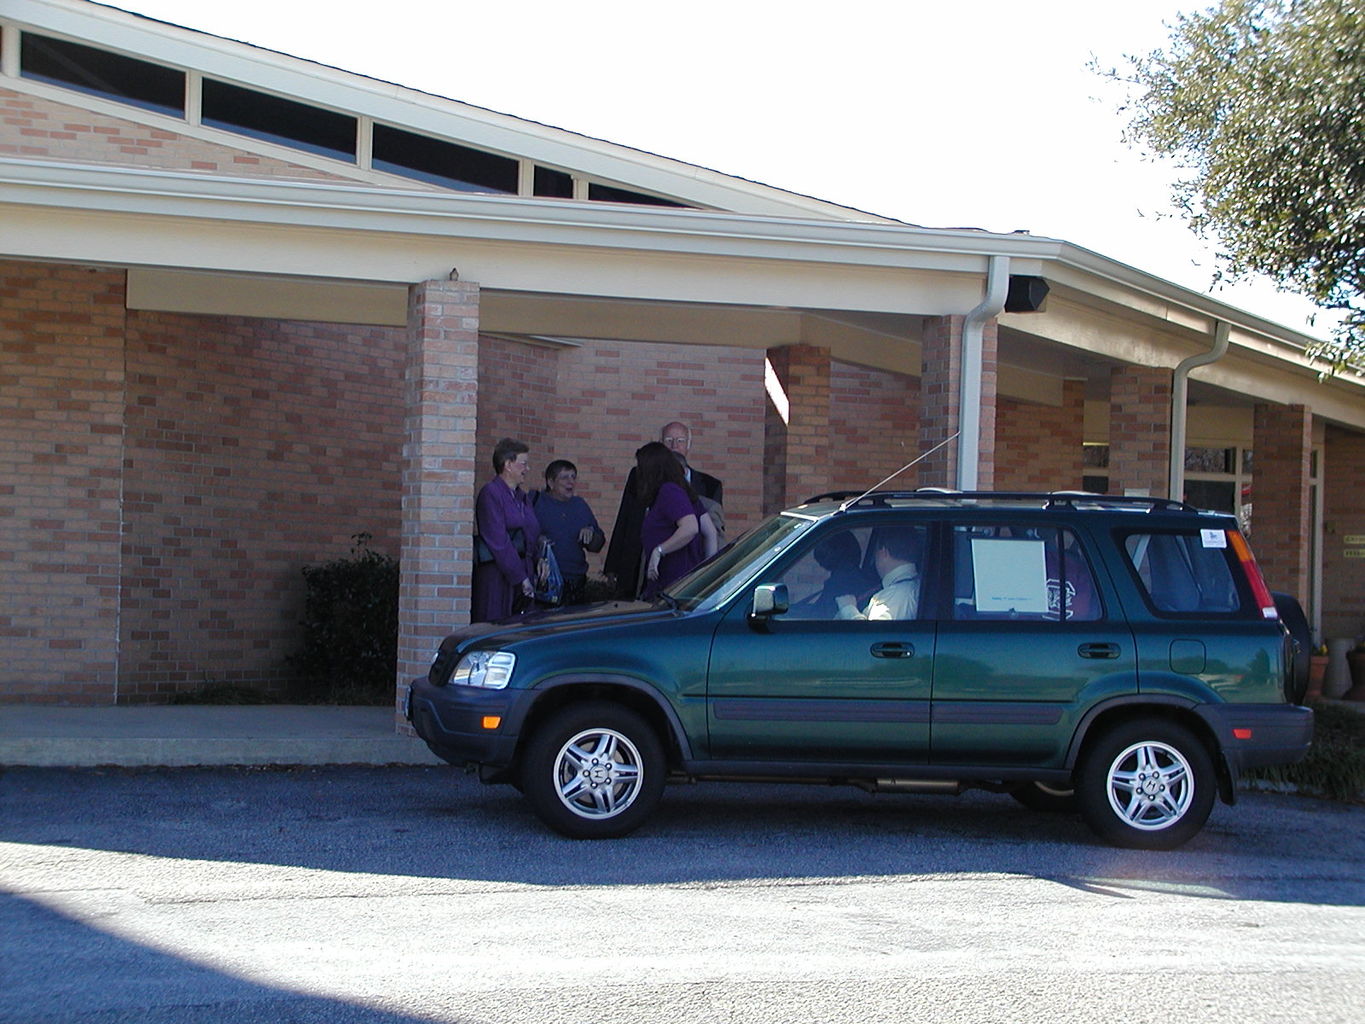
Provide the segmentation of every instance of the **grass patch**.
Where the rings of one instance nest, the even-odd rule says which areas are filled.
[[[1359,710],[1339,704],[1316,702],[1311,705],[1315,715],[1315,728],[1313,742],[1304,760],[1296,764],[1259,768],[1246,772],[1243,778],[1293,786],[1302,792],[1338,800],[1354,802],[1365,801],[1365,709]]]

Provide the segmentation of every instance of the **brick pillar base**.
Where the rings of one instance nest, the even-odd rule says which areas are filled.
[[[426,671],[438,643],[455,625],[468,623],[471,604],[469,595],[477,453],[476,449],[479,288],[468,282],[430,281],[409,289],[408,328],[409,351],[405,384],[406,428],[402,467],[402,526],[397,703],[401,710],[410,679]],[[400,712],[400,729],[407,731]]]
[[[774,404],[770,403],[765,433],[764,507],[766,511],[784,508],[830,489],[832,477],[830,459],[830,352],[826,349],[805,345],[770,348],[767,358],[788,405],[787,421],[783,423]]]
[[[1126,492],[1166,497],[1169,486],[1170,433],[1173,377],[1171,369],[1125,365],[1112,371],[1110,389],[1109,464],[1111,493],[1122,494]]]

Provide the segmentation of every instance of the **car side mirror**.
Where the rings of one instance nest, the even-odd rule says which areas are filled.
[[[787,586],[783,583],[758,585],[754,591],[750,617],[756,619],[765,619],[773,615],[786,613],[789,609],[789,600]]]

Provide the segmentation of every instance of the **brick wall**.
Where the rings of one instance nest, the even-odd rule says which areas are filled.
[[[920,380],[911,376],[834,361],[831,365],[830,423],[832,462],[830,490],[865,490],[917,457],[921,453],[919,428]],[[886,487],[912,489],[919,485],[922,463],[892,479]]]
[[[1347,539],[1365,537],[1365,461],[1365,436],[1349,433],[1329,426],[1326,431],[1324,457],[1324,525],[1322,630],[1324,637],[1359,637],[1365,634],[1365,557],[1347,557],[1347,552],[1365,551],[1365,545],[1347,543]],[[1259,485],[1256,500],[1256,516],[1260,514]],[[1258,550],[1261,542],[1258,534],[1256,542]]]
[[[995,486],[1001,490],[1046,491],[1081,488],[1083,475],[1083,427],[1084,409],[1083,382],[1075,380],[1063,381],[1061,406],[1030,403],[1003,397],[997,400]]]
[[[127,450],[124,486],[124,573],[121,618],[120,702],[153,702],[209,682],[276,684],[288,676],[287,657],[297,651],[303,594],[302,566],[348,555],[355,533],[370,532],[374,550],[397,556],[400,527],[399,461],[403,433],[401,330],[130,311],[127,328]]]
[[[112,166],[225,174],[237,177],[261,177],[340,182],[361,179],[338,161],[335,174],[249,151],[254,141],[243,138],[241,150],[230,144],[231,133],[224,133],[225,142],[217,143],[119,118],[108,116],[0,87],[0,154],[35,159],[98,163]],[[403,189],[438,190],[438,186],[386,174],[382,178]]]
[[[123,274],[111,270],[0,262],[0,651],[0,702],[109,703],[114,700],[120,556],[119,481],[123,442]]]
[[[475,461],[479,488],[492,476],[491,454],[499,438],[510,437],[523,441],[531,447],[532,470],[527,479],[527,488],[539,488],[543,481],[543,470],[549,459],[544,456],[547,439],[554,436],[560,422],[564,399],[557,387],[560,348],[486,336],[478,338],[478,452]]]

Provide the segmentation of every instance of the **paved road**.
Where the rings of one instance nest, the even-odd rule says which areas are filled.
[[[1236,808],[1219,807],[1202,835],[1174,854],[1133,853],[1099,846],[1077,820],[1028,812],[1004,796],[876,797],[845,789],[713,785],[672,788],[651,826],[627,840],[584,844],[546,834],[510,788],[489,788],[443,767],[350,769],[115,771],[11,770],[0,777],[0,1022],[84,1024],[201,1022],[509,1022],[905,1022],[1360,1022],[1365,988],[1365,809],[1278,795],[1248,794]]]

